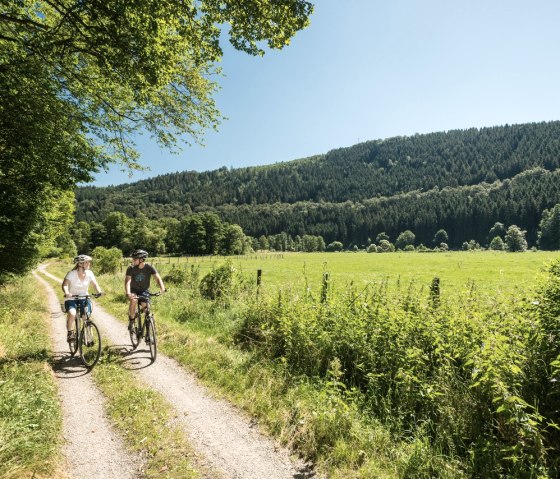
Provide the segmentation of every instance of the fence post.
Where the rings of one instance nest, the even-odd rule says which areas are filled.
[[[431,284],[430,289],[430,293],[432,305],[433,309],[439,307],[440,303],[440,281],[439,277],[434,277]]]
[[[257,271],[257,279],[256,283],[257,287],[257,297],[259,296],[261,287],[262,277],[262,271],[263,270],[259,269]]]

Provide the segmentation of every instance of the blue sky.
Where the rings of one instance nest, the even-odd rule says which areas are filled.
[[[94,184],[100,186],[130,182],[172,172],[189,170],[204,171],[225,167],[255,166],[303,158],[365,141],[440,131],[560,119],[560,3],[556,0],[351,0],[316,0],[310,27],[296,35],[290,46],[281,51],[268,51],[264,57],[253,57],[236,51],[224,43],[224,56],[221,66],[226,77],[220,79],[221,90],[216,97],[218,106],[226,119],[218,132],[208,131],[204,146],[185,147],[180,155],[171,155],[146,138],[139,139],[140,162],[151,170],[129,176],[115,165],[108,173],[99,173]]]

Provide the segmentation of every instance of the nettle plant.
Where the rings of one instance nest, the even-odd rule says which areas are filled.
[[[468,474],[474,477],[558,477],[560,454],[552,445],[559,443],[558,427],[560,404],[560,390],[557,382],[560,365],[560,262],[549,269],[549,279],[540,290],[538,303],[511,298],[489,300],[473,285],[464,293],[434,301],[432,290],[412,284],[388,287],[386,282],[357,290],[351,287],[337,294],[331,293],[327,300],[320,294],[287,295],[283,293],[251,303],[244,312],[237,338],[238,343],[255,349],[271,359],[280,361],[295,374],[331,381],[333,360],[337,366],[337,380],[349,390],[356,391],[349,400],[356,401],[371,415],[381,420],[398,436],[414,438],[424,437],[435,451],[460,460]]]

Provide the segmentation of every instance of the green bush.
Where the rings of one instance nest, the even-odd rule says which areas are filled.
[[[213,300],[224,297],[230,294],[232,290],[235,270],[231,261],[229,260],[222,265],[214,269],[202,278],[199,288],[200,293],[203,298]]]
[[[115,274],[118,270],[122,261],[122,253],[120,249],[113,247],[109,249],[102,247],[97,247],[93,250],[92,254],[94,261],[93,266],[97,274],[111,273]]]

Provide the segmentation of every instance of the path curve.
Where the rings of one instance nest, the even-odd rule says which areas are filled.
[[[78,356],[71,358],[66,337],[66,323],[65,314],[61,312],[60,302],[51,285],[34,271],[34,276],[44,287],[48,294],[48,306],[51,313],[51,338],[54,349],[53,369],[57,382],[63,417],[63,429],[64,441],[63,452],[67,465],[67,473],[71,478],[88,479],[134,479],[142,477],[140,470],[143,464],[141,459],[126,450],[122,439],[111,425],[104,412],[105,398],[94,384]]]
[[[156,362],[151,364],[148,350],[143,341],[135,352],[126,356],[125,365],[135,373],[139,379],[163,395],[176,409],[179,424],[185,431],[197,453],[204,457],[207,465],[218,471],[224,479],[302,479],[315,477],[314,473],[304,462],[293,459],[287,449],[280,446],[271,439],[261,434],[244,415],[227,402],[212,397],[206,389],[199,385],[195,377],[184,369],[174,360],[159,353]],[[100,305],[94,304],[94,316],[96,323],[102,330],[102,337],[107,338],[109,342],[127,352],[131,352],[130,339],[125,323],[108,314]],[[44,265],[38,269],[47,276],[59,281],[60,279],[46,271]]]

